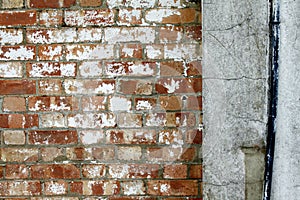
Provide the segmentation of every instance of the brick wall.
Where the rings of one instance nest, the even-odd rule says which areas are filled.
[[[202,118],[201,77],[201,20],[200,5],[177,0],[47,0],[0,0],[0,129],[1,133],[0,182],[0,196],[4,199],[86,200],[99,199],[201,199],[201,180],[202,176],[201,153],[202,134],[201,129]]]

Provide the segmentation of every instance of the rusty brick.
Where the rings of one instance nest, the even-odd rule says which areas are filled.
[[[28,128],[37,127],[38,125],[38,115],[36,114],[0,114],[0,127],[3,128]]]
[[[48,27],[62,25],[63,21],[63,11],[61,10],[42,10],[39,14],[39,23],[40,25]]]
[[[58,61],[63,59],[63,46],[61,45],[51,44],[53,45],[40,45],[38,48],[38,59],[41,60],[51,60]]]
[[[122,44],[120,48],[121,59],[122,58],[132,58],[141,59],[143,55],[142,54],[142,45],[140,44],[135,44],[125,43],[127,44]]]
[[[93,26],[110,25],[114,24],[114,19],[115,15],[114,11],[106,9],[98,10],[100,9],[94,10],[69,10],[65,11],[65,21],[66,25],[71,26]]]
[[[190,130],[186,132],[186,137],[185,142],[189,144],[202,144],[202,131],[198,130]]]
[[[179,164],[174,164],[170,165],[166,165],[164,166],[164,170],[163,177],[167,179],[186,179],[187,177],[187,165]]]
[[[76,63],[68,62],[64,63],[56,62],[41,62],[37,63],[27,63],[26,66],[26,71],[28,76],[31,77],[72,77],[76,76]]]
[[[154,179],[159,177],[159,173],[160,167],[158,164],[113,164],[109,165],[109,172],[108,176],[111,178],[137,178],[141,178]]]
[[[58,164],[48,165],[44,164],[46,165],[34,165],[30,167],[30,170],[31,178],[38,179],[75,179],[80,177],[80,172],[79,168],[74,165],[70,164]]]
[[[202,165],[198,164],[194,164],[190,166],[189,177],[192,178],[198,179],[202,179]]]
[[[90,164],[88,165],[83,165],[82,168],[82,173],[84,177],[89,178],[97,178],[104,177],[105,175],[105,165],[101,164]]]
[[[48,97],[37,97],[33,96],[28,98],[28,107],[30,111],[38,111],[36,112],[43,111],[73,111],[78,109],[78,101],[75,97],[71,97],[67,96],[67,97],[62,96],[58,97],[54,96]]]
[[[80,5],[85,7],[100,6],[102,5],[102,0],[80,0]]]
[[[30,144],[34,144],[32,145],[41,144],[47,145],[50,144],[58,144],[62,145],[67,144],[76,144],[78,141],[77,135],[77,131],[72,131],[69,130],[65,131],[30,131],[28,134],[29,145]]]
[[[46,0],[42,1],[38,0],[29,0],[28,5],[29,7],[34,8],[61,8],[70,7],[76,4],[76,0],[62,0],[64,1],[56,0]]]
[[[38,93],[42,95],[58,95],[62,94],[62,80],[58,79],[43,79],[38,81]]]
[[[28,10],[24,11],[1,11],[0,14],[0,26],[17,26],[19,25],[24,26],[35,25],[37,21],[37,15],[36,11],[31,10]]]
[[[119,89],[121,93],[126,94],[136,94],[147,95],[151,95],[153,92],[153,86],[151,82],[150,81],[136,80],[120,80],[119,85]]]
[[[181,110],[183,109],[182,105],[182,101],[181,96],[160,96],[159,99],[160,104],[161,108],[162,109],[168,111],[173,110],[173,111],[177,110]]]
[[[4,97],[3,103],[2,107],[3,105],[3,111],[24,111],[26,110],[26,106],[25,99],[24,97]]]
[[[0,80],[0,94],[3,95],[13,95],[32,94],[36,94],[36,89],[35,87],[36,81],[28,80]]]
[[[25,166],[27,165],[8,164],[10,165],[6,165],[6,174],[5,178],[8,179],[27,179],[29,174],[29,171],[27,167]]]
[[[24,46],[1,46],[0,49],[0,60],[32,60],[36,59],[36,55],[35,51],[36,47],[31,45],[28,45]]]
[[[107,143],[112,144],[152,144],[156,143],[156,135],[154,130],[131,129],[124,129],[122,130],[110,130],[106,132],[107,138]]]
[[[152,195],[167,196],[193,196],[198,195],[198,182],[193,180],[169,180],[171,181],[165,180],[152,180],[148,182],[148,194]]]
[[[10,148],[2,148],[1,151],[1,157],[2,161],[9,162],[36,162],[38,159],[38,149],[34,148],[29,148],[17,147],[13,148],[9,147]]]

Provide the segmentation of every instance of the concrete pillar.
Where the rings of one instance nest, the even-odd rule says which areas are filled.
[[[268,103],[268,87],[269,23],[269,5],[267,0],[251,0],[247,1],[235,0],[222,1],[218,0],[203,0],[203,68],[204,124],[203,159],[204,171],[203,178],[204,200],[226,200],[261,199],[261,195],[256,195],[261,192],[262,180],[261,172],[264,166],[264,155],[261,150],[265,146]],[[251,177],[251,173],[261,173],[257,176]],[[252,160],[257,161],[257,166],[253,166]],[[252,188],[257,182],[259,187]]]
[[[280,51],[279,80],[277,126],[275,150],[275,156],[273,170],[272,192],[271,199],[276,200],[288,199],[291,200],[298,200],[300,197],[300,1],[298,0],[291,1],[285,0],[281,0],[281,12],[280,16],[281,18]]]

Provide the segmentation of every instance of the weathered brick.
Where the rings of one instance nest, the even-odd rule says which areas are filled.
[[[40,114],[40,128],[65,128],[67,127],[65,117],[63,113],[57,112],[50,112],[52,113]]]
[[[172,148],[168,146],[166,147],[152,147],[147,149],[147,159],[150,161],[162,162],[179,161],[192,161],[195,159],[196,155],[196,149],[194,148],[190,148],[176,147]]]
[[[98,77],[102,76],[102,63],[97,61],[83,61],[79,66],[79,75],[82,77]]]
[[[79,135],[80,139],[80,142],[84,145],[104,143],[105,139],[105,133],[104,135],[103,130],[83,130],[85,131],[80,131]]]
[[[188,60],[194,60],[201,59],[201,53],[198,44],[166,44],[164,47],[164,58],[166,59],[183,60],[181,59]]]
[[[23,94],[35,94],[36,92],[35,86],[36,82],[35,81],[27,80],[0,80],[0,94],[3,95],[7,95],[14,94],[12,95]]]
[[[60,159],[67,158],[64,155],[63,150],[62,148],[52,147],[46,147],[48,148],[44,147],[46,148],[41,148],[40,150],[41,158],[42,160],[47,162],[52,161],[59,161]]]
[[[3,102],[3,106],[2,104],[3,110],[3,111],[7,112],[8,110],[8,112],[13,111],[15,112],[20,111],[25,111],[26,109],[26,105],[25,98],[23,97],[4,97]]]
[[[4,181],[0,182],[0,195],[3,196],[33,196],[41,195],[42,188],[41,185],[40,181],[19,181],[13,180],[11,181]]]
[[[0,14],[0,26],[26,26],[35,25],[37,21],[37,15],[36,11],[30,10],[26,10],[22,11],[1,11]]]
[[[112,112],[123,111],[127,111],[131,110],[131,103],[130,99],[127,98],[122,96],[114,96],[109,99],[109,110],[114,111]]]
[[[181,76],[185,74],[185,70],[188,70],[183,67],[185,67],[183,62],[177,61],[167,61],[165,62],[161,62],[159,63],[160,75],[162,77],[172,77]]]
[[[73,179],[80,178],[80,171],[78,167],[72,164],[47,164],[41,165],[43,164],[39,164],[35,165],[30,166],[30,170],[31,178],[36,179]]]
[[[21,60],[32,60],[36,59],[36,47],[31,45],[26,45],[28,46],[1,46],[0,49],[0,60]]]
[[[141,110],[145,111],[154,110],[157,108],[156,103],[157,105],[157,100],[154,98],[135,98],[135,109],[141,111]]]
[[[39,122],[38,115],[36,114],[0,114],[0,128],[30,128],[37,127],[38,125],[38,120]]]
[[[62,25],[63,21],[63,11],[59,10],[42,10],[39,14],[39,24],[43,26],[49,27],[53,26],[57,26]]]
[[[107,0],[108,7],[112,8],[115,7],[123,6],[135,8],[151,8],[155,6],[155,0],[146,0],[148,1],[140,0],[111,0]]]
[[[64,81],[64,86],[63,84],[66,93],[69,94],[103,94],[105,95],[114,93],[115,89],[115,82],[114,80],[104,79],[99,80],[99,79],[88,80],[88,79],[83,80],[77,79],[78,80],[72,79],[68,79]]]
[[[68,185],[68,183],[62,180],[57,180],[59,181],[48,181],[43,184],[45,184],[44,189],[45,196],[46,195],[63,195],[67,193]]]
[[[112,27],[110,28],[105,28],[104,31],[105,38],[104,36],[104,41],[112,44],[122,42],[131,42],[150,43],[154,43],[155,39],[155,28],[151,27]]]
[[[164,57],[164,45],[160,44],[153,44],[151,45],[147,45],[145,49],[145,54],[147,59],[163,59]]]
[[[83,60],[102,59],[111,59],[116,58],[114,54],[114,47],[113,45],[101,44],[80,44],[76,45],[66,45],[66,59],[69,60]]]
[[[24,0],[2,0],[2,8],[22,8],[24,5]]]
[[[78,28],[77,33],[77,42],[101,42],[103,38],[103,33],[102,35],[103,29],[101,28]]]
[[[154,130],[150,130],[132,129],[125,129],[121,130],[111,130],[107,131],[106,135],[107,139],[106,138],[107,143],[112,144],[152,144],[156,143],[156,135]]]
[[[35,44],[40,43],[44,44],[61,43],[69,43],[74,42],[77,40],[77,36],[76,29],[74,28],[63,28],[59,29],[51,28],[49,29],[28,29],[26,32],[26,41],[29,43]]]
[[[85,7],[96,6],[101,6],[102,4],[102,0],[80,0],[80,5]]]
[[[68,62],[69,63],[47,62],[42,62],[40,63],[27,63],[26,67],[27,75],[30,77],[51,77],[55,76],[56,77],[72,77],[76,76],[76,63],[72,63]]]
[[[82,181],[83,183],[82,188],[83,186],[83,195],[115,195],[120,193],[120,183],[119,181],[111,180],[99,180],[97,181]]]
[[[190,130],[186,132],[186,136],[185,143],[192,144],[202,144],[202,131],[200,130]]]
[[[21,63],[17,62],[3,62],[5,63],[0,62],[0,77],[3,78],[19,78],[23,76],[23,68]]]
[[[20,29],[0,29],[0,44],[6,44],[13,45],[22,43],[23,39],[23,31]]]
[[[68,123],[69,127],[82,128],[97,128],[110,127],[114,127],[116,124],[116,118],[114,114],[112,113],[99,113],[95,114],[91,113],[86,113],[82,114],[72,114],[68,116]]]
[[[30,111],[64,111],[68,110],[70,111],[77,110],[78,108],[78,102],[76,98],[74,97],[66,96],[68,97],[59,96],[61,97],[53,96],[44,97],[38,96],[40,97],[32,96],[30,97],[28,97],[28,107]]]
[[[105,165],[101,164],[91,164],[87,165],[83,165],[82,167],[82,171],[83,177],[88,178],[100,178],[105,176],[106,168],[105,170]]]
[[[146,21],[150,22],[166,24],[180,24],[191,23],[196,21],[196,11],[194,8],[178,9],[169,9],[163,8],[161,9],[152,9],[147,11],[145,15],[145,17]]]
[[[28,6],[32,8],[61,8],[70,7],[76,4],[76,0],[62,0],[64,1],[58,0],[46,0],[42,1],[38,0],[29,0],[28,2]]]
[[[43,79],[38,81],[38,93],[41,95],[58,95],[62,94],[62,80],[58,79]]]
[[[121,44],[120,49],[120,54],[121,58],[134,58],[141,59],[143,55],[141,54],[143,53],[142,50],[142,45],[140,44],[128,43],[124,43],[126,44]]]
[[[5,162],[34,162],[38,160],[38,149],[36,148],[31,148],[17,147],[13,148],[9,147],[10,148],[2,148],[1,151],[1,160]]]
[[[199,42],[202,38],[202,26],[198,25],[196,26],[187,26],[185,31],[186,35],[186,37],[191,39],[191,41],[195,42]]]
[[[66,150],[67,158],[71,160],[100,160],[109,161],[114,160],[115,155],[115,151],[113,147],[103,146],[105,147],[100,147],[82,148],[84,147],[68,148]]]
[[[100,26],[104,25],[106,26],[114,24],[114,20],[115,14],[113,10],[104,9],[100,10],[94,10],[66,10],[65,12],[65,16],[64,20],[66,25],[71,26],[84,26],[82,27],[89,26]]]
[[[119,83],[119,92],[120,92],[124,94],[136,94],[147,95],[151,95],[153,92],[153,85],[151,81],[143,80],[120,80]]]
[[[158,133],[158,142],[162,144],[168,144],[166,145],[173,144],[183,144],[184,140],[183,142],[182,132],[180,130],[176,129],[167,129],[163,130],[160,130]]]
[[[16,130],[6,130],[2,132],[3,136],[3,138],[4,144],[9,145],[21,145],[25,144],[26,137],[24,131]]]
[[[128,127],[135,128],[142,127],[142,116],[141,114],[127,113],[120,113],[118,116],[118,123],[117,123],[119,127],[123,127],[130,128]]]
[[[38,48],[38,59],[41,60],[53,60],[57,61],[62,60],[63,56],[63,46],[61,45],[40,45]]]
[[[8,164],[10,165],[6,165],[5,172],[6,170],[5,178],[8,179],[27,179],[29,174],[29,172],[28,168],[24,165]]]
[[[121,185],[122,189],[124,195],[144,195],[145,193],[145,185],[143,181],[141,180],[136,180],[132,181],[123,181]]]
[[[148,182],[148,189],[147,193],[151,195],[168,196],[194,196],[198,194],[198,182],[193,180],[152,180]]]
[[[186,179],[187,175],[187,165],[179,164],[173,164],[169,165],[166,165],[164,166],[164,170],[163,177],[167,179]]]
[[[154,179],[159,177],[159,173],[160,167],[158,164],[110,164],[109,167],[108,176],[111,178],[123,178],[128,179],[139,178]]]
[[[196,61],[189,62],[187,66],[188,67],[187,72],[187,76],[201,76],[202,74],[202,65],[200,60],[196,60]]]
[[[66,130],[68,131],[30,131],[28,134],[28,140],[29,144],[36,145],[41,144],[45,145],[52,144],[57,144],[61,145],[70,144],[76,144],[78,141],[77,131],[72,131]]]
[[[132,146],[130,147],[119,147],[118,150],[118,159],[121,160],[140,160],[142,155],[142,151],[140,146]]]
[[[183,2],[179,0],[158,0],[158,6],[163,7],[178,7],[185,6],[184,2]]]
[[[161,43],[180,43],[184,38],[184,30],[182,26],[169,26],[167,27],[161,27],[159,30],[159,39]]]
[[[118,24],[121,25],[137,25],[142,24],[142,10],[140,9],[122,9],[119,11],[118,20]]]
[[[86,97],[82,97],[81,102],[81,107],[83,111],[102,111],[106,109],[107,100],[108,99],[102,96],[84,96]]]

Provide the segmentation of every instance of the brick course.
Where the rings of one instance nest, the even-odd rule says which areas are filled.
[[[201,151],[202,136],[201,127],[202,120],[201,38],[200,5],[177,0],[124,0],[26,0],[1,0],[0,5],[0,88],[0,196],[5,199],[59,200],[87,200],[100,199],[115,200],[202,199],[201,184],[202,174]]]

